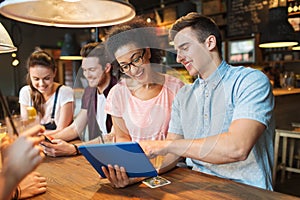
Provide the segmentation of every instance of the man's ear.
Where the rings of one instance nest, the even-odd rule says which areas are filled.
[[[148,57],[146,58],[150,60],[151,56],[151,51],[149,47],[145,48],[146,51],[144,56]]]
[[[113,66],[109,63],[107,63],[104,70],[106,72],[104,73],[109,73],[112,67]]]
[[[214,49],[216,46],[216,37],[214,35],[210,35],[210,37],[209,35],[205,41],[206,47],[210,50]]]
[[[57,73],[57,68],[55,68],[54,71],[54,77],[56,77]]]

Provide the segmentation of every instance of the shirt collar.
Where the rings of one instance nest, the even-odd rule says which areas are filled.
[[[206,79],[205,80],[199,77],[199,74],[198,77],[195,81],[195,85],[202,85],[207,86],[213,89],[215,89],[222,79],[226,73],[226,72],[229,68],[229,65],[223,60],[216,70]]]

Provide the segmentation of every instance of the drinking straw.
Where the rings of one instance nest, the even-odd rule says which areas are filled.
[[[19,134],[16,128],[12,119],[11,113],[10,112],[6,101],[2,93],[1,88],[0,91],[0,100],[2,104],[2,106],[6,114],[9,119],[11,125],[13,129],[13,134],[17,136],[19,136]]]

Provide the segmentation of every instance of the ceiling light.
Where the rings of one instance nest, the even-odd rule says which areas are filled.
[[[82,60],[82,58],[80,55],[80,47],[76,42],[75,35],[70,33],[66,33],[64,37],[64,41],[61,49],[60,60]]]
[[[286,47],[293,46],[298,44],[298,42],[296,38],[295,32],[292,26],[288,21],[287,16],[287,8],[278,4],[280,6],[278,7],[274,7],[269,9],[269,18],[267,26],[264,29],[261,34],[260,42],[259,47],[264,48],[273,48]]]
[[[136,14],[133,6],[126,0],[50,0],[5,0],[0,5],[0,13],[5,16],[12,19],[23,22],[40,25],[49,26],[62,27],[79,28],[96,27],[109,26],[125,22],[131,20]]]
[[[292,47],[292,50],[300,50],[300,46],[294,46],[296,47]]]
[[[297,33],[297,37],[299,42],[297,46],[293,46],[292,49],[292,50],[296,50],[299,51],[300,49],[300,31],[295,32]]]
[[[17,49],[14,45],[8,33],[2,24],[0,22],[0,53],[6,53],[16,51]]]

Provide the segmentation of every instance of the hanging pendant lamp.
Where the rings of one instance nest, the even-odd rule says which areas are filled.
[[[293,46],[292,49],[292,50],[296,51],[300,51],[300,31],[297,31],[296,33],[298,42],[299,42],[297,46]]]
[[[2,24],[0,22],[0,53],[7,53],[12,52],[17,50],[17,49],[14,45],[8,33]]]
[[[6,17],[19,21],[39,25],[61,27],[82,28],[110,26],[128,21],[136,15],[134,7],[126,0],[5,0],[0,5],[0,13]]]
[[[298,44],[298,40],[297,42],[295,32],[291,25],[288,21],[287,16],[287,8],[283,6],[282,6],[278,3],[277,7],[273,7],[269,9],[269,20],[267,25],[263,31],[262,30],[259,47],[264,48],[276,48],[293,46]]]
[[[80,47],[76,42],[75,35],[70,33],[66,33],[64,37],[64,41],[61,49],[60,60],[82,60],[82,58],[80,55]]]

